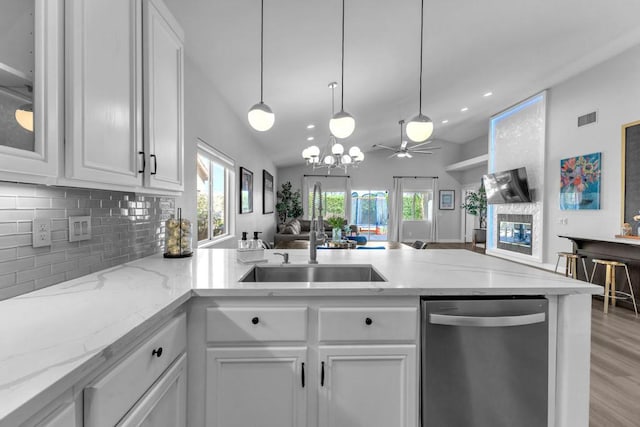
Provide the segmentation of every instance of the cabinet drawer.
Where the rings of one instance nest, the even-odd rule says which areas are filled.
[[[415,341],[417,337],[417,307],[395,307],[391,308],[381,307],[369,307],[319,308],[319,325],[318,336],[320,342],[361,341]]]
[[[265,341],[307,341],[307,307],[225,307],[221,308],[207,308],[207,341],[212,342],[242,342]]]
[[[84,409],[85,427],[112,427],[119,421],[179,355],[185,352],[186,346],[186,315],[183,314],[171,321],[153,336],[146,341],[104,376],[84,389]]]

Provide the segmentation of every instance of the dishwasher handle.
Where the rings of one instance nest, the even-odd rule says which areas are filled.
[[[461,316],[429,313],[429,323],[437,325],[456,326],[483,327],[503,327],[527,325],[546,322],[546,312],[532,314],[511,316],[499,316],[495,317],[489,316]]]

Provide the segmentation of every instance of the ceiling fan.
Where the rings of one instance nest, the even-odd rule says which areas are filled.
[[[423,147],[426,145],[431,143],[433,141],[426,141],[415,145],[409,146],[407,141],[402,139],[403,133],[403,128],[404,120],[399,120],[400,128],[400,139],[401,143],[399,147],[391,147],[379,144],[373,145],[373,148],[380,148],[388,150],[395,151],[388,158],[396,157],[399,158],[412,158],[414,154],[425,154],[429,155],[434,153],[430,150],[436,150],[442,147]]]

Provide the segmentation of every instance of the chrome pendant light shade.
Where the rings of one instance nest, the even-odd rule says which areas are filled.
[[[342,0],[342,27],[341,50],[341,110],[330,119],[329,126],[332,135],[340,139],[348,138],[355,130],[355,120],[352,115],[344,111],[344,47],[345,25],[345,0]]]
[[[264,43],[264,0],[261,0],[261,27],[260,43],[261,41],[260,52],[260,102],[251,107],[248,113],[248,121],[252,128],[258,131],[268,131],[273,125],[275,121],[275,116],[270,107],[263,102],[263,63],[264,51],[263,47]]]
[[[432,135],[434,127],[433,122],[431,119],[423,114],[421,109],[422,105],[422,85],[423,63],[423,44],[424,22],[424,0],[421,0],[421,20],[420,43],[420,67],[419,98],[419,111],[418,115],[409,121],[406,126],[406,133],[408,138],[414,142],[422,142],[427,140]]]

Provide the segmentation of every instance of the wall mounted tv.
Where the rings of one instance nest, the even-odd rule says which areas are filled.
[[[483,176],[483,184],[485,188],[488,204],[528,203],[532,201],[528,185],[526,169],[524,167],[516,169],[501,172],[489,174]]]

